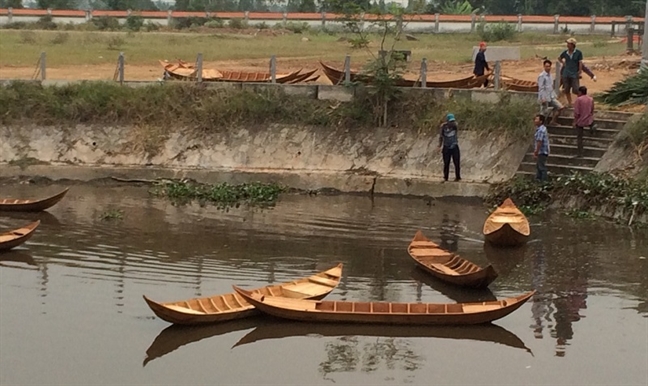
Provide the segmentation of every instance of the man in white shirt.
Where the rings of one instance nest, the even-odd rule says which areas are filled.
[[[542,104],[541,112],[543,115],[548,116],[550,106],[553,110],[552,120],[547,124],[551,124],[555,122],[557,117],[564,108],[564,106],[557,100],[557,95],[554,90],[554,83],[551,74],[552,62],[548,60],[543,61],[544,70],[538,77],[538,101]]]

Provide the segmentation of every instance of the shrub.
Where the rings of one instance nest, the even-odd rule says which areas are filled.
[[[105,17],[93,17],[91,20],[94,25],[97,29],[101,31],[112,30],[119,30],[120,26],[118,20],[112,17]]]
[[[126,26],[129,30],[137,32],[138,31],[142,28],[144,24],[144,20],[142,16],[131,15],[126,18]]]
[[[309,30],[310,26],[305,22],[300,23],[296,22],[287,22],[284,26],[284,28],[294,33],[296,33],[300,34],[304,32]]]
[[[233,18],[229,20],[228,25],[230,28],[239,29],[243,29],[248,28],[248,22],[242,19],[238,18]]]
[[[51,39],[50,43],[54,45],[58,44],[62,44],[66,43],[69,39],[69,34],[66,32],[59,32]]]
[[[224,22],[222,20],[218,19],[214,19],[205,23],[204,26],[210,28],[221,28],[224,26]]]
[[[110,36],[112,37],[108,38],[107,45],[107,49],[112,50],[119,50],[125,43],[125,39],[120,36]]]
[[[477,32],[483,41],[491,42],[495,42],[505,40],[512,40],[517,34],[516,27],[512,24],[507,23],[503,22],[489,25],[482,21],[477,28]]]
[[[21,31],[20,34],[20,39],[21,43],[26,44],[37,44],[38,42],[38,37],[36,33],[32,31]]]

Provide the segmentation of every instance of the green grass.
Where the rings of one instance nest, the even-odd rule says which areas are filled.
[[[337,41],[342,34],[331,35],[313,30],[304,34],[289,34],[277,36],[253,36],[221,33],[217,28],[211,33],[172,32],[110,32],[19,30],[0,30],[0,66],[35,66],[41,51],[47,52],[47,66],[54,67],[116,63],[119,51],[125,52],[128,65],[157,65],[157,60],[174,60],[178,58],[192,62],[201,51],[206,61],[252,59],[265,59],[277,54],[278,60],[287,59],[333,60],[341,62],[346,54],[351,54],[354,68],[364,62],[379,50],[379,36],[372,35],[369,49],[351,49],[348,42]],[[411,66],[416,67],[422,58],[450,63],[470,63],[472,48],[480,39],[476,34],[419,34],[420,41],[399,41],[396,48],[413,50],[413,62]],[[516,34],[514,41],[500,41],[493,45],[520,46],[523,59],[532,58],[536,55],[556,58],[564,46],[565,35],[549,35],[533,33]],[[605,43],[607,36],[578,36],[580,49],[584,51],[585,57],[618,55],[625,51],[625,43]],[[306,36],[310,41],[301,41]]]

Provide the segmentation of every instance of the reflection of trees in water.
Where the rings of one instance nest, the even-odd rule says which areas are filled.
[[[423,363],[423,358],[415,353],[410,347],[411,341],[380,337],[373,343],[361,343],[357,337],[340,337],[335,342],[327,343],[325,350],[327,354],[327,360],[320,364],[320,371],[325,377],[330,373],[355,371],[372,372],[378,370],[382,365],[389,370],[398,368],[408,371],[413,371],[420,368]]]

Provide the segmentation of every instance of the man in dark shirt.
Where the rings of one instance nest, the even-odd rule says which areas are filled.
[[[483,76],[485,73],[485,71],[491,71],[485,57],[485,52],[487,48],[485,42],[481,42],[479,46],[479,50],[475,58],[475,64],[473,74],[476,76]],[[484,87],[488,87],[488,79],[486,79],[484,83]]]
[[[566,41],[568,49],[562,52],[558,59],[564,65],[564,71],[562,71],[562,81],[566,98],[568,103],[568,107],[572,107],[572,100],[571,93],[578,94],[578,90],[580,86],[579,81],[583,70],[582,65],[583,55],[581,51],[576,48],[576,39],[570,38]]]
[[[449,175],[449,168],[451,158],[454,165],[455,171],[455,181],[461,181],[460,168],[460,149],[459,149],[457,132],[458,128],[453,114],[447,114],[445,123],[440,127],[439,147],[442,151],[444,166],[443,172],[444,174],[444,181],[448,181]]]

